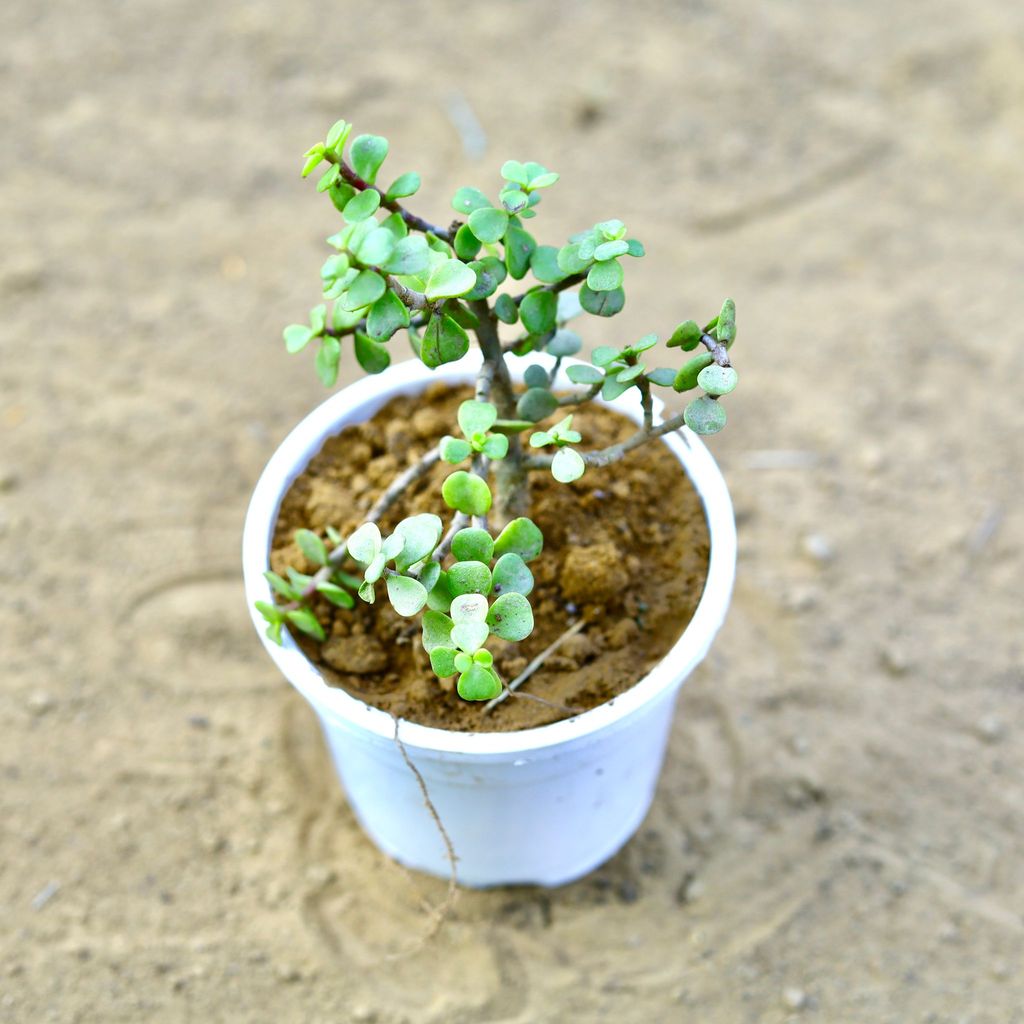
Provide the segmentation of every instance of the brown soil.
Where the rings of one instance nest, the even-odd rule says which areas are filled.
[[[708,556],[707,528],[700,500],[672,454],[661,443],[651,443],[612,468],[589,472],[568,488],[544,472],[531,475],[531,515],[545,535],[545,550],[531,565],[536,582],[530,598],[535,614],[536,629],[522,644],[489,641],[500,675],[510,681],[582,616],[587,627],[563,643],[523,689],[565,707],[591,709],[629,688],[666,654],[690,620],[704,587]],[[350,612],[320,601],[314,609],[329,633],[323,644],[302,636],[299,642],[329,680],[371,704],[421,724],[462,731],[497,731],[528,728],[566,717],[564,713],[528,699],[509,699],[489,713],[457,696],[453,679],[437,680],[420,642],[419,620],[399,617],[382,597],[372,607],[361,602]],[[282,574],[289,565],[307,573],[313,571],[291,539],[302,526],[322,533],[329,524],[345,534],[356,526],[390,480],[453,427],[456,408],[471,393],[434,385],[415,403],[404,397],[392,400],[367,424],[349,427],[327,442],[283,498],[270,564]],[[609,410],[590,408],[579,411],[574,421],[589,447],[602,448],[635,433],[635,423]],[[381,523],[385,531],[407,515],[439,509],[440,485],[453,468],[442,464],[410,490]]]

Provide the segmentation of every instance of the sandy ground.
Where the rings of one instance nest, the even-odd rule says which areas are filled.
[[[1003,1024],[1024,1021],[1024,733],[1021,612],[1024,319],[1024,12],[1008,0],[756,4],[751,2],[426,4],[20,3],[0,9],[2,88],[0,319],[0,665],[0,1019],[13,1022],[284,1021],[306,1024],[548,1024],[556,1021]],[[564,174],[543,212],[551,241],[602,216],[621,216],[649,248],[614,330],[627,339],[738,299],[742,380],[727,433],[714,441],[742,518],[739,582],[732,615],[713,655],[685,689],[657,802],[637,838],[607,867],[563,891],[466,892],[441,937],[413,957],[383,959],[416,936],[444,887],[388,863],[360,833],[334,782],[311,714],[270,665],[249,626],[239,576],[239,535],[248,492],[275,443],[322,395],[307,360],[285,358],[278,330],[313,304],[329,210],[297,176],[297,155],[341,115],[392,138],[394,168],[418,167],[428,182],[416,206],[440,219],[457,184],[492,183],[501,160],[537,158]],[[486,133],[486,153],[468,154],[456,126],[469,107]],[[588,342],[608,341],[610,326],[593,324]]]

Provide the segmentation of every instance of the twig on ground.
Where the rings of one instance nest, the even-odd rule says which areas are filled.
[[[506,699],[535,673],[563,642],[583,629],[586,624],[586,619],[581,619],[571,626],[550,645],[530,662],[519,676],[509,683],[505,690],[486,704],[483,709],[485,713]]]

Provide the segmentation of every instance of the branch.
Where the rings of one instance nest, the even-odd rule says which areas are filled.
[[[702,332],[701,341],[712,355],[719,366],[728,367],[731,365],[726,346],[718,341],[706,332]]]
[[[554,293],[555,294],[572,287],[585,281],[587,276],[585,272],[570,275],[558,282],[545,286],[542,290]],[[529,292],[525,292],[514,298],[514,301],[518,307]]]
[[[388,286],[408,308],[416,310],[433,309],[433,304],[429,302],[425,295],[407,287],[400,282],[392,275],[386,275]],[[385,273],[375,266],[374,270],[379,273]]]
[[[393,212],[398,213],[409,227],[424,233],[429,233],[448,242],[452,241],[460,222],[454,221],[446,228],[441,228],[410,212],[395,200],[387,200],[385,191],[365,181],[341,158],[329,151],[325,151],[323,155],[324,159],[339,166],[342,179],[360,191],[371,190],[377,191],[381,197],[381,206]]]
[[[393,480],[367,514],[365,522],[376,522],[386,513],[407,488],[427,474],[440,458],[439,447],[434,447],[424,454],[418,462],[414,463]],[[347,555],[347,537],[330,552],[327,564],[316,572],[301,593],[303,599],[311,597],[316,593],[318,585],[329,581],[334,572],[342,563]],[[281,606],[283,611],[293,610],[302,606],[300,601]]]
[[[573,394],[562,396],[558,399],[559,406],[576,406],[584,404],[594,399],[600,394],[604,382],[598,382],[585,392],[580,392]]]
[[[357,333],[366,333],[367,329],[366,319],[365,318],[352,327],[341,329],[325,328],[324,334],[338,339]],[[411,319],[409,326],[415,328],[424,326],[429,322],[429,315],[421,315]]]

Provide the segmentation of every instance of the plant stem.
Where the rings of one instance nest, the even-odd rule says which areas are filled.
[[[557,294],[562,291],[581,283],[586,280],[587,273],[577,273],[569,276],[555,283],[547,285],[544,289],[539,289]],[[516,296],[514,300],[517,306],[520,305],[528,292]]]
[[[381,197],[381,206],[393,212],[398,213],[409,227],[420,232],[433,234],[447,242],[451,242],[457,229],[461,222],[455,221],[446,228],[439,227],[408,211],[395,200],[388,200],[384,190],[365,181],[349,166],[345,160],[328,151],[324,155],[324,159],[339,166],[341,177],[348,183],[360,191],[371,190],[376,191]]]

